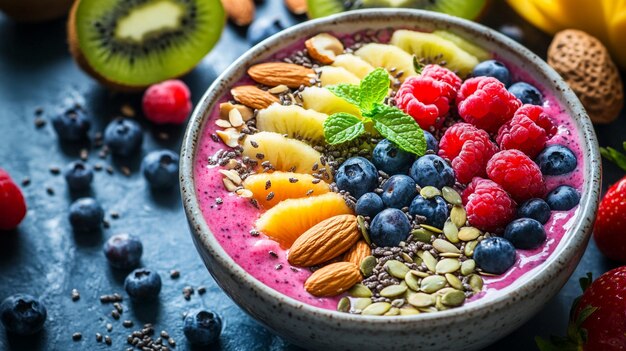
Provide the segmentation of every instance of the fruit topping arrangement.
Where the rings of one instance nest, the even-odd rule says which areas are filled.
[[[461,306],[469,299],[481,296],[490,277],[506,274],[516,264],[520,250],[531,251],[542,247],[549,236],[546,229],[553,211],[568,211],[576,207],[580,198],[579,190],[567,183],[579,162],[569,143],[557,144],[558,124],[543,103],[544,97],[539,88],[515,78],[505,63],[451,33],[398,30],[387,36],[390,40],[356,40],[323,32],[306,40],[305,49],[283,59],[260,63],[249,67],[248,76],[256,83],[233,86],[230,99],[220,104],[212,138],[225,146],[209,159],[210,166],[217,167],[226,190],[243,197],[261,212],[251,233],[277,241],[285,258],[294,271],[311,270],[303,289],[317,298],[337,297],[339,311],[365,315],[405,315],[439,311]]]

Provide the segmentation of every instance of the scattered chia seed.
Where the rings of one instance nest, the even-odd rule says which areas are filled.
[[[249,231],[250,235],[254,237],[257,237],[261,234],[255,229],[253,229]]]
[[[193,295],[194,293],[194,289],[190,286],[185,286],[182,291],[183,295],[186,300],[190,300],[192,294]]]
[[[121,314],[123,313],[123,309],[122,305],[118,302],[115,302],[114,304],[113,302],[113,306],[116,310],[118,312]]]
[[[46,190],[47,194],[51,196],[53,196],[55,193],[54,189],[50,187],[47,187]]]
[[[204,295],[202,294],[206,293],[206,289],[207,291],[206,287],[202,286],[199,286],[197,289],[197,291],[199,295]]]
[[[71,296],[72,301],[78,301],[80,298],[80,294],[77,289],[72,289]]]
[[[46,120],[40,117],[36,117],[34,120],[34,124],[37,129],[44,127],[46,124],[47,123]]]
[[[257,148],[259,147],[258,143],[256,141],[252,140],[251,139],[250,143],[252,147]]]
[[[111,218],[113,219],[117,219],[121,216],[120,215],[118,212],[114,211],[113,210],[110,214]]]
[[[298,182],[298,179],[296,178],[290,177],[289,180],[290,183],[294,183]]]
[[[112,340],[110,336],[106,335],[104,338],[106,344],[110,346],[111,344],[112,346]]]
[[[102,343],[103,338],[102,334],[98,333],[95,334],[96,342],[100,343],[101,341]]]
[[[172,270],[170,273],[170,278],[173,279],[178,279],[180,276],[180,271],[176,270]]]
[[[111,332],[113,328],[112,325],[113,324],[107,323],[106,326],[107,331]]]
[[[131,328],[133,326],[133,322],[130,320],[124,320],[122,324],[125,328]]]
[[[278,264],[275,266],[275,270],[280,270],[284,267],[283,266],[282,264]]]
[[[108,174],[112,175],[114,172],[114,170],[112,166],[107,166],[105,169]]]
[[[278,258],[278,254],[272,250],[270,250],[269,253],[269,255],[273,257],[274,258]]]
[[[60,168],[56,166],[51,166],[49,169],[50,173],[54,175],[56,175],[60,174]]]
[[[23,180],[22,178],[21,185],[25,187],[31,184],[31,179],[29,177],[25,177]]]
[[[268,190],[271,186],[272,185],[270,180],[267,180],[265,186],[265,190]]]
[[[274,192],[269,192],[266,197],[266,200],[269,201],[273,199],[275,195]]]
[[[218,206],[219,205],[223,204],[223,199],[221,197],[217,197],[215,200],[215,202]]]
[[[72,340],[74,341],[78,341],[82,339],[82,334],[80,332],[76,332],[72,334]]]
[[[120,316],[120,312],[119,314],[118,310],[113,310],[111,313],[111,315],[115,320],[119,320]]]

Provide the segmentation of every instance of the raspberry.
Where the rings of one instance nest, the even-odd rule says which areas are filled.
[[[509,149],[516,149],[521,151],[533,159],[540,151],[544,149],[546,141],[555,134],[556,128],[550,118],[540,106],[526,104],[519,108],[515,113],[512,119],[506,123],[499,129],[496,141],[502,150]]]
[[[27,210],[25,201],[21,191],[17,185],[13,182],[8,173],[1,169],[0,170],[0,230],[10,230],[16,228],[25,216]]]
[[[442,157],[449,159],[457,177],[457,181],[463,184],[470,182],[473,178],[479,176],[483,177],[486,176],[485,168],[489,160],[498,150],[497,146],[491,141],[488,133],[473,126],[467,123],[457,123],[446,130],[440,141],[438,154]]]
[[[489,178],[501,186],[518,202],[522,202],[531,198],[542,198],[545,194],[545,186],[542,174],[537,164],[533,161],[525,154],[518,150],[504,150],[495,154],[487,164],[487,173]]]
[[[467,214],[467,219],[471,225],[481,230],[495,233],[502,232],[505,226],[515,218],[516,204],[501,186],[490,180],[477,177],[475,177],[463,193],[463,201]]]
[[[511,119],[515,111],[521,106],[521,102],[513,95],[507,91],[505,86],[495,78],[489,77],[474,77],[466,80],[462,85],[458,93],[456,101],[459,114],[465,121],[474,125],[491,133],[495,133],[501,125]]]
[[[422,70],[421,75],[423,77],[430,78],[435,80],[447,84],[444,93],[452,102],[456,97],[457,93],[462,84],[462,80],[453,72],[448,69],[438,65],[429,64],[425,66]]]
[[[448,113],[450,106],[451,99],[444,94],[448,88],[447,83],[440,82],[433,79],[420,76],[415,76],[407,79],[398,90],[395,97],[398,107],[408,114],[412,116],[422,129],[429,129],[439,122],[443,121],[442,117]]]
[[[143,111],[146,117],[151,121],[158,124],[182,124],[188,116],[192,108],[192,104],[190,100],[190,92],[185,83],[179,80],[169,80],[151,86],[145,91],[142,102]]]

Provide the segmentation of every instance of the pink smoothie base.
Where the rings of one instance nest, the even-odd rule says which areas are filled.
[[[201,210],[209,228],[228,255],[247,272],[256,279],[277,291],[302,302],[321,308],[335,310],[340,296],[328,298],[317,298],[306,292],[303,284],[310,274],[310,270],[290,266],[286,259],[288,251],[281,249],[279,245],[262,234],[256,237],[250,235],[250,230],[254,229],[254,222],[262,212],[246,200],[226,191],[223,185],[219,166],[209,166],[207,161],[220,150],[230,149],[222,143],[213,141],[211,136],[217,129],[213,122],[219,118],[219,102],[207,121],[201,135],[194,165],[194,180]],[[549,220],[545,225],[547,240],[540,248],[533,250],[518,250],[516,264],[503,275],[495,277],[484,277],[485,282],[484,291],[470,299],[469,304],[478,299],[496,296],[503,289],[534,269],[541,269],[541,265],[554,251],[567,231],[573,225],[579,206],[569,211],[553,212]],[[548,141],[548,145],[559,144],[569,147],[578,158],[578,167],[570,174],[546,177],[546,189],[550,191],[560,185],[569,185],[581,192],[583,181],[583,159],[573,119],[565,113],[554,97],[548,94],[523,72],[512,69],[515,81],[522,80],[539,87],[544,93],[544,109],[558,127],[558,133]],[[302,42],[280,53],[275,59],[286,57],[291,52],[302,48]],[[390,36],[383,34],[378,37],[381,42],[386,42]],[[220,206],[216,202],[216,198],[221,198],[223,202]],[[228,101],[231,96],[225,96],[220,102]],[[270,255],[270,250],[278,254],[277,258]],[[349,39],[345,36],[341,36],[345,44]],[[241,84],[251,83],[247,80],[242,79]]]

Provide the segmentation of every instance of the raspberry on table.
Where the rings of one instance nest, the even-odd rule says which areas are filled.
[[[407,79],[398,90],[395,96],[396,103],[399,108],[414,118],[421,128],[427,130],[443,121],[443,117],[448,113],[452,99],[445,95],[449,88],[447,83],[440,82],[431,78],[420,76],[415,76]]]
[[[161,83],[155,84],[151,86],[145,91],[142,102],[143,111],[147,119],[158,124],[182,124],[187,118],[192,108],[192,104],[190,99],[191,95],[189,89],[185,83],[179,80],[168,80]]]
[[[498,151],[498,147],[491,141],[487,132],[467,123],[457,123],[446,130],[440,141],[438,154],[442,157],[449,159],[457,177],[457,181],[463,184],[469,183],[475,177],[482,177],[486,176],[485,168],[489,160]]]
[[[487,173],[489,178],[501,186],[518,202],[522,202],[531,198],[542,198],[545,194],[545,183],[541,171],[535,162],[522,152],[518,150],[505,150],[497,153],[491,158],[487,164]]]
[[[11,230],[17,227],[26,215],[27,207],[22,193],[20,189],[13,181],[8,173],[0,168],[0,230]]]
[[[546,114],[541,106],[526,104],[518,109],[510,121],[506,123],[499,129],[496,141],[502,150],[509,149],[516,149],[521,151],[533,159],[545,147],[546,141],[556,133],[556,127],[548,115]]]
[[[481,230],[496,233],[502,232],[506,225],[512,221],[515,217],[516,203],[500,185],[490,180],[477,177],[472,180],[461,196],[467,212],[467,219],[471,225]]]
[[[463,83],[457,95],[456,101],[459,114],[465,121],[474,125],[491,133],[497,132],[499,127],[512,118],[514,113],[523,104],[513,94],[509,93],[503,83],[492,77],[481,77],[469,78]]]
[[[461,86],[462,80],[455,73],[448,69],[444,67],[437,65],[433,64],[429,64],[422,69],[421,76],[426,78],[430,78],[435,80],[446,84],[446,88],[444,89],[444,93],[452,102],[456,97],[457,93]]]

